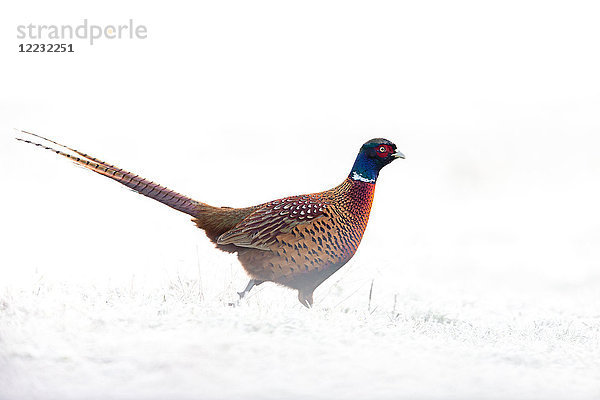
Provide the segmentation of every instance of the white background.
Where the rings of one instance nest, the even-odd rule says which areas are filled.
[[[460,320],[464,304],[475,304],[478,321],[493,309],[507,318],[489,323],[500,330],[511,320],[528,326],[544,313],[596,332],[578,350],[564,343],[564,364],[541,358],[537,378],[523,378],[491,360],[488,369],[463,361],[464,371],[429,358],[446,339],[415,354],[415,359],[432,360],[421,369],[394,359],[380,365],[389,372],[397,365],[411,377],[406,385],[379,395],[470,396],[503,393],[517,397],[568,393],[576,385],[582,398],[600,394],[599,368],[600,205],[600,11],[595,2],[169,2],[5,2],[1,7],[0,117],[1,241],[0,280],[8,310],[13,303],[30,312],[24,301],[40,280],[64,288],[47,294],[47,301],[59,301],[77,288],[93,285],[151,291],[175,280],[198,280],[214,315],[232,312],[226,305],[247,280],[234,256],[218,253],[187,217],[36,148],[14,141],[14,128],[30,130],[79,149],[211,205],[248,206],[287,195],[320,191],[338,184],[347,176],[361,143],[376,136],[391,139],[406,156],[381,172],[369,226],[357,257],[315,293],[320,330],[344,303],[352,312],[365,307],[369,286],[374,279],[374,303],[390,312],[393,303],[444,310]],[[84,18],[97,25],[144,24],[149,32],[146,40],[99,40],[92,47],[84,40],[73,41],[74,54],[18,54],[17,24],[81,24]],[[307,317],[292,292],[264,284],[246,306],[258,327],[278,323],[269,310]],[[32,337],[3,341],[8,365],[31,345],[40,346],[34,316],[22,321],[7,312],[5,338],[24,328]],[[56,388],[71,375],[37,377],[40,388]],[[420,373],[434,365],[444,370],[445,385]],[[261,394],[234,381],[226,386],[244,394]],[[200,384],[189,389],[219,395],[219,387],[208,390]],[[19,393],[28,381],[24,372],[12,393]],[[215,335],[236,335],[215,323]],[[333,355],[327,362],[334,370],[342,362]],[[552,373],[572,367],[562,380]],[[415,315],[405,308],[402,313],[409,322]],[[294,390],[282,386],[280,394],[292,395]],[[361,337],[358,332],[349,339],[355,346]],[[545,380],[556,384],[539,392]],[[140,387],[134,385],[129,395],[134,398]]]

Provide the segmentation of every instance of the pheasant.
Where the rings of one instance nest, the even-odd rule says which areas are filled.
[[[241,299],[255,286],[268,281],[297,290],[300,303],[308,308],[313,305],[313,293],[316,288],[351,259],[358,248],[367,225],[374,194],[375,186],[380,170],[394,160],[405,157],[390,140],[379,138],[370,140],[363,144],[348,177],[338,186],[319,193],[291,196],[244,208],[216,207],[197,201],[77,150],[30,132],[20,131],[32,139],[16,138],[21,141],[55,152],[88,169],[112,179],[143,195],[158,201],[174,209],[192,216],[192,220],[221,251],[235,253],[250,279],[245,289],[238,293]],[[35,138],[45,140],[49,145],[34,142]]]

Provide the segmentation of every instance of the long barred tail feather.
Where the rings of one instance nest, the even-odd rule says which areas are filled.
[[[39,143],[30,140],[16,137],[17,140],[34,145],[53,152],[69,159],[83,167],[112,179],[143,195],[158,201],[172,208],[195,217],[207,209],[213,209],[214,207],[208,205],[194,200],[158,184],[150,181],[84,153],[41,136],[33,133],[21,130],[22,133],[28,135],[44,140],[63,149],[61,150]],[[70,155],[67,151],[74,153]]]

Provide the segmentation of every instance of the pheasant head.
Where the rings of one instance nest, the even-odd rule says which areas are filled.
[[[379,172],[382,168],[396,159],[400,158],[405,159],[404,154],[397,150],[397,146],[389,140],[381,138],[376,138],[368,141],[362,146],[350,173],[349,177],[354,180],[372,183],[376,182]]]

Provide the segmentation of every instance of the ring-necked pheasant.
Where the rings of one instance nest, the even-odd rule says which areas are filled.
[[[287,197],[247,208],[214,207],[185,196],[79,151],[33,133],[21,131],[26,134],[47,141],[51,145],[46,145],[20,138],[16,139],[47,149],[68,158],[81,166],[108,177],[144,195],[192,216],[196,224],[220,250],[237,254],[242,265],[251,278],[245,290],[239,293],[241,298],[256,285],[269,281],[298,290],[299,302],[309,308],[313,302],[313,291],[325,280],[350,260],[357,250],[367,224],[373,199],[376,181],[380,170],[395,159],[404,157],[389,140],[379,138],[370,140],[362,146],[348,177],[340,185],[324,192]],[[52,145],[60,146],[56,150]]]

